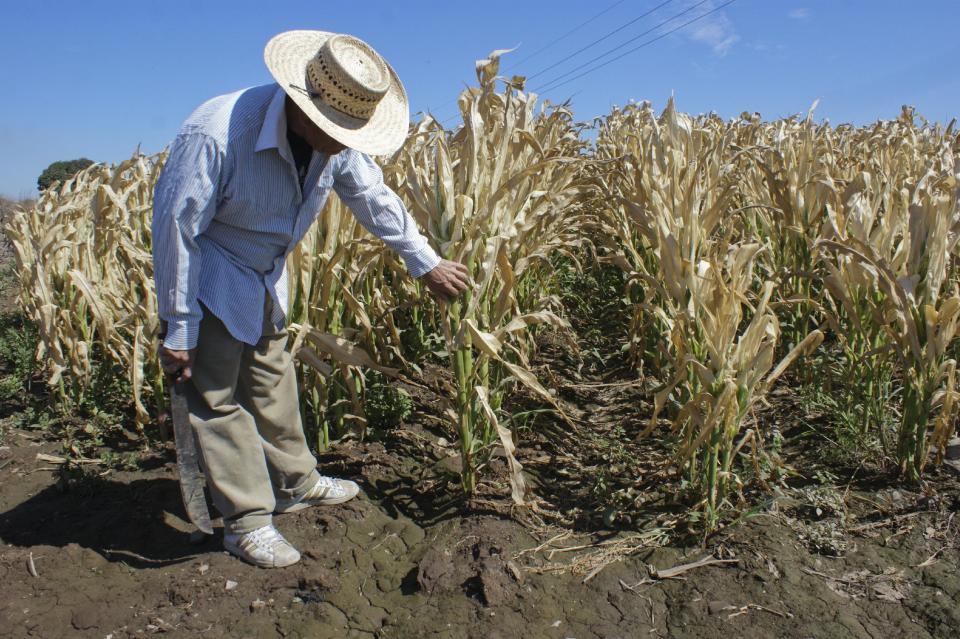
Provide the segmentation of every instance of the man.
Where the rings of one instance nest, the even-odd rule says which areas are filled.
[[[412,276],[422,278],[428,289],[442,299],[457,296],[467,288],[468,272],[463,265],[438,258],[395,193],[383,184],[381,171],[368,155],[388,155],[400,147],[407,133],[409,113],[405,91],[392,68],[367,44],[351,36],[315,31],[292,31],[277,35],[266,45],[265,61],[277,83],[216,97],[200,106],[187,120],[173,144],[154,193],[153,250],[159,313],[167,328],[159,353],[163,369],[184,382],[191,422],[197,434],[211,497],[224,518],[224,548],[246,561],[262,567],[283,567],[299,561],[299,554],[273,526],[272,515],[352,499],[360,490],[354,482],[319,475],[302,430],[293,361],[285,349],[286,259],[322,209],[332,187],[360,222],[401,256]]]

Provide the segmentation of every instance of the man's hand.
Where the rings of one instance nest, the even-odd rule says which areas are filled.
[[[441,300],[447,301],[462,294],[470,286],[470,275],[466,266],[460,263],[442,259],[440,263],[422,277],[429,290]]]
[[[192,375],[192,368],[194,364],[196,353],[196,348],[188,350],[173,350],[161,345],[159,349],[159,357],[162,368],[166,374],[174,378],[174,382],[182,382],[191,379]]]

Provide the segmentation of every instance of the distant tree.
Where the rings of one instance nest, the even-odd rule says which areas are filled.
[[[91,165],[93,161],[86,158],[82,158],[68,161],[56,161],[49,165],[41,174],[38,179],[37,183],[39,191],[43,191],[50,187],[54,182],[63,182],[74,176],[78,172]]]

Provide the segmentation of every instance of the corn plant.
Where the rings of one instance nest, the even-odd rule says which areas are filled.
[[[677,456],[704,512],[708,528],[714,527],[731,491],[739,485],[733,463],[743,446],[758,439],[753,429],[743,430],[750,410],[769,386],[799,354],[815,347],[823,337],[817,330],[807,335],[774,370],[774,352],[780,336],[779,324],[769,305],[774,283],[763,279],[755,289],[754,264],[764,245],[735,239],[743,233],[740,220],[731,213],[735,200],[736,173],[726,149],[733,136],[714,118],[693,119],[676,111],[672,99],[658,120],[647,106],[630,108],[623,116],[634,121],[629,130],[622,126],[602,130],[598,141],[612,157],[622,153],[623,164],[614,166],[609,182],[619,197],[606,212],[609,232],[629,248],[614,260],[627,267],[630,279],[641,282],[647,293],[639,308],[659,330],[660,350],[668,372],[656,394],[648,435],[656,428],[658,416],[672,397],[675,410],[671,432],[677,437]]]
[[[957,199],[957,179],[951,167],[939,172],[930,169],[917,183],[892,192],[883,223],[893,229],[885,234],[893,241],[865,241],[854,234],[837,233],[836,239],[823,239],[817,244],[834,263],[834,272],[856,272],[830,291],[846,308],[867,305],[870,311],[861,321],[875,324],[871,327],[878,349],[886,347],[894,352],[899,363],[903,386],[903,409],[899,429],[896,454],[901,474],[912,482],[920,479],[932,444],[941,449],[953,430],[957,402],[955,380],[956,361],[948,356],[949,346],[957,334],[960,317],[960,290],[956,281],[950,282],[948,268],[959,238]]]
[[[536,111],[536,96],[523,92],[522,79],[503,80],[503,91],[497,91],[499,60],[502,50],[477,63],[478,87],[467,88],[458,99],[464,123],[455,132],[447,132],[429,117],[418,124],[388,175],[409,205],[411,212],[445,258],[465,263],[475,283],[464,297],[447,305],[441,322],[456,383],[455,415],[461,450],[461,483],[466,493],[472,494],[493,442],[499,440],[510,463],[513,499],[521,503],[525,491],[510,429],[503,423],[502,402],[506,387],[519,382],[546,403],[555,401],[529,369],[527,328],[538,323],[567,326],[551,309],[552,300],[539,289],[540,269],[549,267],[548,257],[556,251],[569,250],[579,243],[578,230],[582,217],[577,204],[587,185],[581,176],[581,143],[568,110],[558,107]]]
[[[832,152],[834,132],[828,127],[814,124],[812,107],[804,119],[787,118],[767,127],[749,126],[744,128],[755,131],[746,147],[737,145],[745,156],[737,165],[741,168],[739,190],[751,228],[747,231],[770,248],[762,254],[763,266],[776,281],[775,306],[786,332],[784,338],[787,349],[798,343],[820,323],[820,274],[814,272],[813,247],[828,207],[836,198],[837,156]]]
[[[37,323],[40,331],[40,359],[45,362],[49,385],[57,389],[62,399],[80,399],[97,391],[91,387],[92,355],[97,348],[106,361],[114,363],[128,372],[137,425],[142,428],[156,415],[145,406],[151,397],[158,412],[163,400],[163,377],[156,360],[153,341],[158,327],[149,236],[153,188],[165,155],[147,157],[138,155],[116,166],[92,165],[63,184],[44,192],[34,209],[16,213],[5,229],[14,246],[21,282],[21,304],[26,314]]]
[[[365,371],[371,368],[394,376],[398,371],[387,363],[405,364],[401,346],[400,330],[393,312],[418,296],[416,288],[394,256],[385,251],[356,221],[339,199],[332,194],[324,209],[288,260],[290,298],[288,319],[293,337],[291,349],[300,365],[301,402],[303,414],[312,420],[307,427],[318,434],[317,445],[323,450],[329,443],[332,431],[338,435],[350,433],[363,438],[367,423],[363,407]]]

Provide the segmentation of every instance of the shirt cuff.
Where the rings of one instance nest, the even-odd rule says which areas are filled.
[[[173,350],[189,350],[195,348],[198,340],[199,326],[199,321],[184,319],[182,320],[167,321],[167,332],[163,344],[167,348]]]
[[[425,242],[422,248],[409,252],[403,252],[402,257],[409,273],[413,278],[418,278],[432,270],[440,263],[441,259],[428,243]]]

